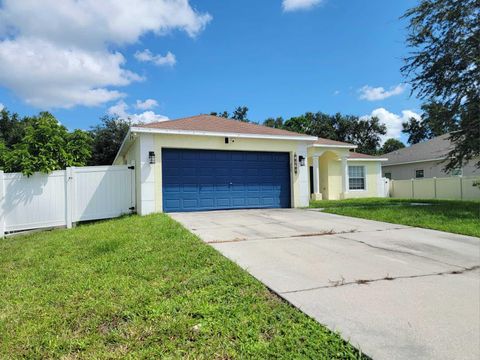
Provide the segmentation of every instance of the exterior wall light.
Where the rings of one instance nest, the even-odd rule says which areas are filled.
[[[155,164],[155,155],[154,151],[149,151],[148,156],[149,160],[149,164]]]
[[[305,157],[301,155],[300,154],[299,159],[300,166],[305,166]]]

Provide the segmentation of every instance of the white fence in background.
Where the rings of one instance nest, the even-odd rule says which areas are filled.
[[[390,196],[394,198],[432,199],[470,200],[480,200],[480,177],[476,176],[465,177],[459,176],[457,177],[431,178],[404,180],[390,180]]]
[[[135,174],[131,167],[125,166],[94,166],[77,168],[73,167],[62,171],[55,171],[49,174],[36,173],[29,178],[19,173],[4,173],[0,171],[0,237],[9,232],[61,226],[71,227],[73,222],[110,218],[132,212],[135,206]]]
[[[390,180],[387,178],[381,178],[379,193],[379,197],[390,197]]]

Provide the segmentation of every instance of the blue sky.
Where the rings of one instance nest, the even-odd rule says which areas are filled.
[[[282,116],[286,118],[310,111],[359,115],[377,115],[389,127],[389,136],[400,138],[401,121],[419,113],[420,102],[410,96],[399,69],[408,50],[405,46],[405,22],[398,19],[406,9],[415,5],[417,1],[356,0],[272,0],[258,1],[178,0],[176,5],[167,6],[160,0],[153,6],[145,0],[123,2],[108,0],[100,8],[94,0],[66,1],[61,9],[54,0],[25,0],[21,8],[15,0],[4,0],[0,7],[0,29],[0,104],[21,114],[34,114],[41,110],[51,110],[66,127],[87,129],[99,122],[99,117],[109,112],[146,121],[170,119],[215,111],[231,110],[240,105],[249,106],[249,119],[262,122],[267,117]]]

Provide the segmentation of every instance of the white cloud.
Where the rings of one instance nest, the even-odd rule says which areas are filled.
[[[156,100],[152,99],[146,99],[145,101],[137,100],[136,101],[135,108],[142,110],[146,110],[151,109],[158,106],[158,102]]]
[[[340,94],[340,90],[335,90],[333,93],[334,96],[336,96]]]
[[[145,62],[151,62],[159,66],[165,65],[172,66],[176,63],[176,59],[175,55],[170,52],[170,51],[164,56],[158,54],[156,55],[151,53],[150,49],[146,49],[142,51],[137,51],[134,55],[134,56],[138,61]]]
[[[121,67],[125,60],[119,52],[113,53],[101,49],[94,51],[77,48],[64,48],[47,41],[29,38],[19,38],[11,41],[7,40],[0,42],[0,84],[12,89],[29,104],[40,107],[63,107],[67,108],[76,105],[95,106],[121,97],[125,95],[116,90],[107,89],[110,86],[124,86],[133,81],[140,81],[141,77]]]
[[[1,102],[0,105],[0,111],[2,111],[5,107]]]
[[[318,5],[324,1],[322,0],[283,0],[282,3],[283,10],[286,12],[300,10],[306,10]]]
[[[142,123],[146,124],[147,123],[165,121],[169,120],[169,117],[159,114],[154,113],[156,112],[150,111],[145,111],[139,114],[135,113],[128,113],[129,106],[122,100],[121,100],[107,110],[108,114],[117,116],[123,119],[128,119],[134,123]]]
[[[372,101],[382,100],[394,96],[402,94],[405,90],[406,86],[402,84],[399,84],[389,89],[391,90],[386,90],[382,87],[373,87],[366,85],[359,89],[360,99]]]
[[[394,138],[399,139],[401,134],[402,128],[402,123],[407,121],[412,117],[420,121],[421,117],[418,113],[411,110],[402,110],[401,115],[390,112],[384,108],[377,108],[372,111],[370,115],[366,115],[361,118],[372,117],[377,117],[381,123],[385,124],[387,128],[387,134],[382,137],[382,145],[386,139],[390,138]]]
[[[7,87],[27,102],[38,107],[69,107],[77,105],[93,106],[121,98],[124,94],[112,88],[126,85],[143,78],[125,68],[125,58],[121,53],[110,50],[116,46],[124,47],[139,41],[141,36],[150,33],[161,35],[176,29],[183,30],[190,36],[196,36],[207,24],[211,19],[211,15],[195,11],[190,5],[188,0],[81,0],[42,0],[3,0],[0,4],[0,85]]]

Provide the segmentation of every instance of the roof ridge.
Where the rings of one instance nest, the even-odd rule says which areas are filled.
[[[203,116],[212,116],[214,115],[206,114],[197,114],[199,115],[187,116],[183,117],[174,119],[170,119],[162,121],[157,121],[145,124],[146,125],[156,124],[161,123],[167,121],[172,122],[170,121],[175,121],[189,119],[198,117]]]
[[[171,119],[162,121],[153,122],[145,124],[139,125],[141,127],[153,127],[158,124],[162,124],[180,121],[183,120],[199,120],[203,117],[209,117],[217,119],[217,120],[233,122],[239,122],[245,125],[250,126],[254,126],[259,127],[263,129],[269,129],[279,131],[288,134],[306,136],[311,136],[311,135],[299,133],[292,131],[288,130],[269,127],[265,125],[252,121],[243,121],[231,118],[226,118],[221,116],[208,114],[199,114],[197,115],[189,116],[175,119]]]

